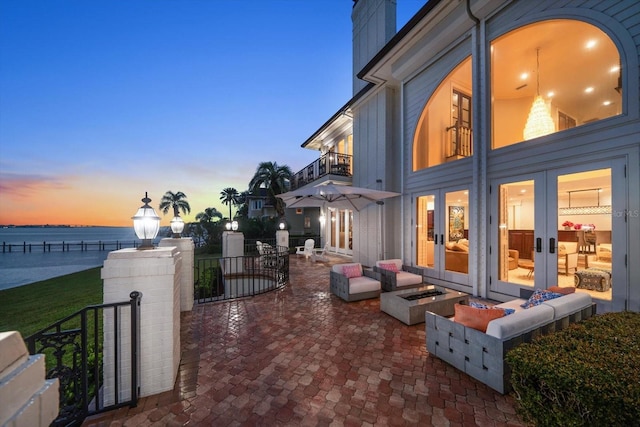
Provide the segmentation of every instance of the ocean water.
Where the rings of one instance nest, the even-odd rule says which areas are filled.
[[[102,266],[110,251],[116,250],[114,245],[103,251],[97,250],[95,246],[89,251],[81,251],[77,248],[64,253],[58,248],[49,252],[43,252],[42,247],[32,246],[32,253],[23,253],[22,248],[13,247],[11,254],[7,252],[2,253],[0,248],[0,290],[11,288],[92,268]],[[42,245],[43,242],[51,243],[103,242],[113,242],[117,241],[125,243],[124,247],[132,247],[134,241],[139,242],[132,227],[74,227],[70,228],[56,227],[50,227],[18,228],[0,228],[0,244],[18,244],[29,243]]]

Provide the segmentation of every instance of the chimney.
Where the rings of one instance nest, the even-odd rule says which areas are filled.
[[[367,83],[355,77],[364,67],[386,44],[396,33],[396,0],[354,0],[352,15],[353,33],[353,95],[357,94]]]

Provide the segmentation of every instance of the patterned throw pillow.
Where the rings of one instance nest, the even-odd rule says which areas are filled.
[[[526,309],[542,304],[545,301],[561,297],[563,294],[553,292],[546,290],[536,289],[527,302],[526,302],[520,306]]]
[[[347,265],[343,267],[343,275],[344,275],[348,278],[353,278],[362,276],[362,273],[359,265]]]
[[[398,269],[396,263],[392,262],[388,262],[384,263],[379,263],[379,267],[382,269],[398,273]]]
[[[504,316],[509,315],[515,313],[515,309],[489,306],[485,304],[475,302],[471,301],[473,302],[469,302],[469,306],[481,309],[499,309],[504,311]]]

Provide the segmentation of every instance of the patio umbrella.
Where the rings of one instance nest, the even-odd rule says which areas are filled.
[[[387,198],[394,197],[400,195],[399,193],[342,185],[329,184],[313,187],[309,187],[296,190],[281,194],[277,196],[283,200],[287,208],[306,207],[321,207],[326,205],[333,207],[348,209],[352,209],[358,211],[370,204],[375,202],[379,202]]]

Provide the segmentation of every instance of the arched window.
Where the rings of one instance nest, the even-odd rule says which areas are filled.
[[[471,57],[468,57],[453,70],[442,82],[434,92],[422,113],[417,126],[413,146],[413,171],[437,165],[449,161],[471,156],[473,152],[472,139],[472,101]]]
[[[491,45],[492,148],[499,148],[621,114],[622,110],[620,56],[616,46],[606,34],[595,26],[576,20],[558,19],[539,22],[516,29],[494,40]]]

